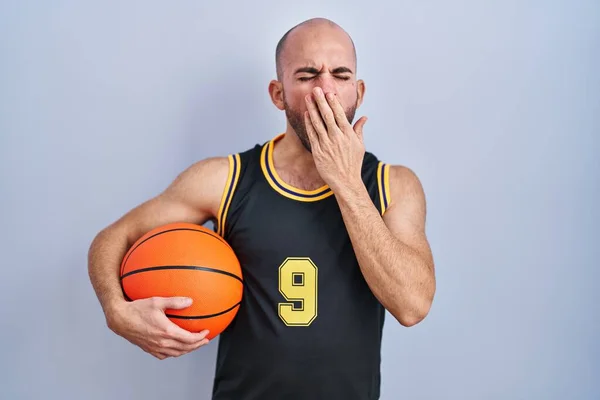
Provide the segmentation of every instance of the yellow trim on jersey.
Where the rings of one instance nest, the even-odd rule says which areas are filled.
[[[384,176],[384,194],[387,201],[386,211],[390,205],[392,200],[391,196],[390,183],[390,164],[385,164],[383,172]]]
[[[377,182],[379,193],[380,203],[381,215],[383,215],[389,206],[391,201],[390,186],[390,175],[389,173],[390,165],[384,163],[380,161],[378,165],[377,172]]]
[[[229,165],[229,171],[225,186],[222,194],[221,201],[217,217],[217,234],[222,237],[224,236],[226,219],[232,199],[234,193],[239,179],[240,173],[241,162],[239,154],[228,155]]]
[[[310,202],[322,200],[334,194],[327,184],[315,190],[305,190],[294,187],[284,182],[278,174],[274,166],[273,155],[274,143],[285,135],[281,134],[276,137],[264,145],[261,153],[260,162],[262,171],[264,176],[271,187],[280,194],[294,200],[306,202]]]

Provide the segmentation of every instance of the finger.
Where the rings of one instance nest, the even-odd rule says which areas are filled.
[[[177,341],[186,344],[194,344],[205,339],[209,332],[207,329],[197,333],[188,331],[180,327],[169,320],[169,324],[164,331],[163,337]]]
[[[176,358],[182,356],[191,352],[193,350],[186,350],[170,349],[166,349],[168,350],[163,350],[161,353],[166,356]]]
[[[342,132],[347,132],[347,128],[351,127],[343,107],[337,97],[334,93],[328,93],[326,97],[330,108],[331,108],[336,123]]]
[[[312,94],[308,94],[305,98],[306,103],[308,112],[313,126],[319,138],[323,138],[327,136],[327,129],[322,119],[322,117],[316,104],[313,98]]]
[[[168,355],[163,353],[160,349],[152,348],[142,347],[142,350],[147,353],[160,360],[162,360],[168,357]]]
[[[174,350],[166,349],[161,349],[160,351],[153,353],[158,358],[161,360],[165,360],[164,359],[177,357],[182,354],[182,352]]]
[[[304,121],[306,130],[313,152],[318,151],[320,148],[319,137],[317,133],[316,132],[311,120],[308,112],[304,112]]]
[[[321,88],[316,87],[313,92],[316,104],[325,124],[327,127],[329,133],[334,133],[338,128],[334,114]]]
[[[355,124],[353,129],[356,133],[361,142],[363,141],[363,128],[367,121],[367,117],[361,117]]]
[[[169,336],[169,338],[177,341],[184,344],[189,344],[193,345],[203,340],[205,340],[210,331],[206,330],[197,333],[188,331],[178,327],[177,326]]]
[[[165,340],[160,342],[160,346],[157,348],[157,352],[162,352],[166,353],[173,354],[173,352],[188,352],[196,350],[196,349],[209,343],[209,339],[205,339],[193,344],[186,344],[173,340]]]
[[[168,309],[183,309],[188,307],[192,305],[193,301],[190,297],[152,297],[155,306],[163,310]]]
[[[206,345],[211,342],[207,339],[205,339],[193,345],[189,345],[183,348],[185,352],[191,352],[196,350],[201,347]]]

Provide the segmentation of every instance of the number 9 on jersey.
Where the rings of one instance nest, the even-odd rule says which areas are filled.
[[[302,258],[288,257],[281,265],[279,269],[279,290],[286,301],[278,304],[278,312],[280,317],[285,324],[289,326],[308,326],[313,322],[317,315],[317,293],[318,271],[316,265],[308,258]]]

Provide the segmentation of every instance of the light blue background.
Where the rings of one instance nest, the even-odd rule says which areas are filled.
[[[158,193],[183,169],[200,158],[236,152],[269,139],[284,129],[284,115],[269,102],[266,85],[274,76],[274,48],[281,35],[297,22],[320,15],[337,21],[353,36],[358,50],[360,76],[367,82],[366,102],[356,115],[370,117],[364,131],[369,149],[385,161],[409,165],[420,176],[428,197],[428,232],[436,260],[438,289],[432,311],[424,322],[408,330],[388,320],[384,334],[382,399],[529,400],[533,399],[600,399],[600,317],[598,292],[600,245],[600,4],[596,1],[421,1],[299,2],[103,1],[5,1],[0,8],[0,128],[1,216],[0,343],[0,399],[209,399],[217,342],[179,359],[156,360],[108,330],[87,276],[86,253],[94,234],[132,207]]]

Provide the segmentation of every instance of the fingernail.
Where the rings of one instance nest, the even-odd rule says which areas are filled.
[[[328,100],[333,100],[334,98],[334,94],[332,93],[328,93],[327,96]]]
[[[316,94],[318,95],[322,95],[323,93],[321,89],[322,88],[317,87],[315,90]]]

